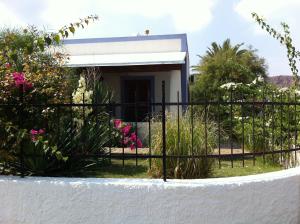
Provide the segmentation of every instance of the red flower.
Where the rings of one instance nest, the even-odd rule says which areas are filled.
[[[138,148],[142,148],[143,146],[141,141],[138,137],[137,142],[137,146]]]
[[[33,135],[37,135],[38,133],[38,131],[34,129],[32,129],[31,131],[30,129],[30,134]]]
[[[23,91],[26,91],[32,88],[33,87],[32,83],[28,82],[25,78],[24,73],[15,72],[12,74],[15,84],[16,87],[19,88],[22,86],[23,86]]]
[[[128,125],[127,125],[124,127],[122,129],[123,134],[126,136],[128,135],[132,127],[129,123]]]
[[[40,130],[31,129],[30,132],[31,136],[31,140],[34,142],[38,141],[37,140],[37,136],[40,135],[44,134],[45,133],[45,129],[38,129]]]
[[[44,134],[45,133],[45,129],[41,129],[37,132],[40,134]]]
[[[122,124],[122,121],[120,119],[116,119],[115,121],[114,119],[114,124],[115,128],[119,128],[117,129],[121,128]]]

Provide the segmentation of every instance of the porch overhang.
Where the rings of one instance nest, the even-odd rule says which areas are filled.
[[[148,65],[152,65],[185,64],[186,52],[163,52],[161,53],[141,53],[131,54],[116,54],[94,55],[73,55],[69,56],[69,60],[66,64],[67,67],[80,67],[113,66],[127,66]]]

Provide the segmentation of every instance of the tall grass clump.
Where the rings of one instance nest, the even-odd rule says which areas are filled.
[[[175,116],[169,113],[166,118],[166,151],[167,155],[180,156],[192,156],[212,154],[217,145],[217,125],[213,122],[209,120],[206,121],[206,130],[205,127],[205,122],[203,114],[198,113],[193,115],[193,121],[191,117],[191,111],[187,110],[179,119]],[[178,178],[182,179],[193,178],[204,178],[210,176],[212,172],[214,160],[204,157],[200,158],[167,158],[167,178]],[[152,120],[152,128],[151,144],[154,155],[162,155],[162,126],[160,117],[157,117]],[[163,169],[162,159],[153,159],[152,166],[149,172],[153,177],[162,177]],[[205,145],[205,136],[207,136],[207,152]],[[178,130],[178,125],[179,127],[179,133]]]

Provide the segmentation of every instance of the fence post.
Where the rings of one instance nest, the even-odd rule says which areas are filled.
[[[21,84],[19,87],[19,105],[18,109],[19,117],[19,128],[21,131],[21,127],[23,123],[23,111],[24,97],[23,93],[24,89],[24,86]],[[24,178],[24,154],[23,139],[21,139],[20,144],[20,156],[21,174],[21,178]]]
[[[162,141],[163,139],[162,143],[163,163],[163,180],[166,181],[166,175],[167,177],[166,170],[166,124],[165,103],[165,81],[162,81]]]

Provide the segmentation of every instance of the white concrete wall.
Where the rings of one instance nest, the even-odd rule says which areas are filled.
[[[136,224],[158,223],[225,224],[300,224],[300,167],[287,170],[252,176],[216,179],[192,180],[171,180],[165,183],[161,180],[129,179],[102,179],[50,178],[28,177],[24,179],[17,177],[0,177],[0,197],[1,201],[0,214],[0,224],[65,224],[125,223]]]
[[[169,39],[155,40],[131,41],[109,42],[90,43],[80,44],[64,44],[64,51],[71,55],[92,55],[96,54],[100,55],[105,54],[115,54],[138,53],[150,53],[173,52],[180,52],[182,47],[182,43],[180,38],[176,39]]]

